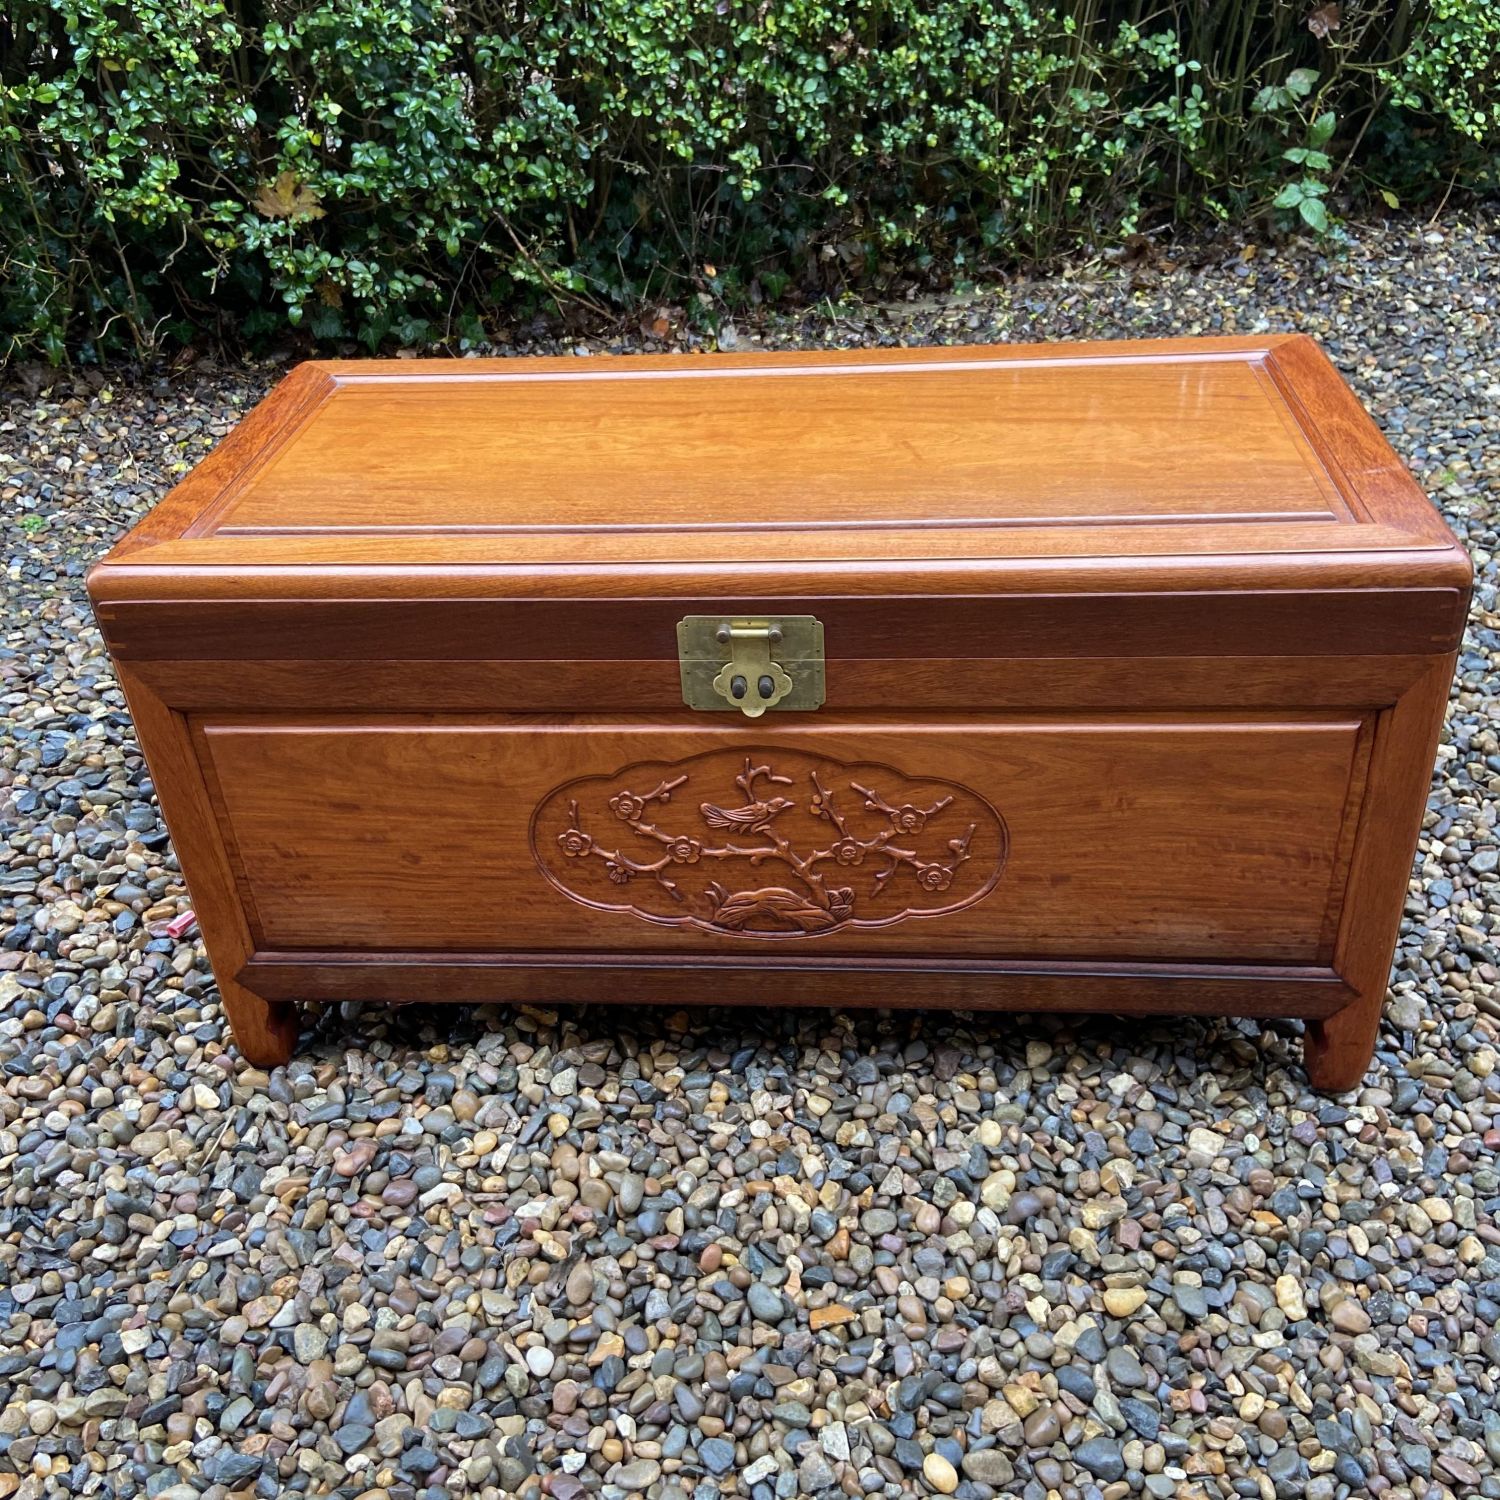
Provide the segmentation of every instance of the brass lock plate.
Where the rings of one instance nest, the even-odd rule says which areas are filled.
[[[824,626],[814,616],[796,615],[751,618],[729,615],[693,615],[680,620],[677,629],[682,690],[685,703],[696,710],[738,711],[753,720],[769,710],[812,710],[821,706],[825,696]]]

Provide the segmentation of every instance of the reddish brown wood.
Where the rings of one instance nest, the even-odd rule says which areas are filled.
[[[117,560],[191,533],[204,517],[250,479],[299,428],[318,405],[333,393],[336,384],[325,369],[310,362],[297,368],[243,419],[116,547],[110,557]]]
[[[1333,961],[1358,994],[1358,999],[1333,1016],[1310,1025],[1305,1049],[1308,1074],[1317,1087],[1333,1091],[1352,1089],[1360,1083],[1372,1055],[1419,830],[1457,656],[1435,659],[1421,680],[1406,690],[1377,720],[1372,766],[1345,901],[1347,916],[1341,925]]]
[[[938,1005],[982,1011],[1046,1011],[1301,1017],[1328,1016],[1351,1003],[1353,992],[1330,968],[1253,965],[1050,963],[922,959],[787,958],[784,948],[751,964],[710,957],[633,957],[616,954],[573,954],[563,963],[553,954],[458,954],[305,952],[257,954],[240,978],[268,997],[292,1002],[314,992],[322,998],[398,1004],[437,998],[458,1003],[513,1002],[639,1003],[644,995],[657,1002],[763,1006],[772,994],[776,1005],[912,1008]]]
[[[841,660],[828,688],[826,710],[854,712],[873,702],[888,700],[908,712],[1092,710],[1187,709],[1233,713],[1245,709],[1359,709],[1394,700],[1432,664],[1430,656],[1363,656],[1238,657],[1228,675],[1220,657]],[[622,659],[592,661],[452,661],[294,661],[132,660],[133,677],[185,711],[235,711],[252,702],[262,712],[326,712],[382,706],[387,712],[570,712],[582,703],[599,713],[677,712],[682,702],[677,661]]]
[[[269,601],[104,604],[99,614],[121,659],[368,661],[373,640],[394,639],[405,660],[554,661],[565,638],[568,661],[614,660],[625,650],[637,658],[677,662],[676,623],[686,613],[813,613],[824,623],[829,648],[841,663],[911,659],[923,661],[1091,657],[1107,639],[1113,658],[1182,657],[1184,640],[1202,657],[1325,655],[1331,638],[1344,653],[1382,656],[1447,650],[1462,628],[1465,596],[1456,588],[1259,591],[949,597],[901,595],[868,599],[704,599],[691,601],[643,597],[603,600]]]
[[[313,364],[297,370],[90,575],[90,591],[129,699],[241,1050],[268,1065],[291,1053],[300,999],[597,999],[1196,1011],[1309,1017],[1308,1066],[1319,1087],[1353,1087],[1368,1063],[1469,583],[1469,562],[1320,351],[1301,337],[1180,342],[721,357]],[[825,625],[829,690],[822,710],[750,722],[681,705],[674,625],[683,614],[815,613]]]
[[[297,1006],[286,1002],[267,1000],[236,978],[254,952],[246,912],[209,803],[205,779],[184,720],[122,665],[117,671],[142,747],[147,754],[161,808],[189,885],[197,918],[236,1042],[243,1055],[254,1063],[271,1066],[287,1061],[295,1047],[299,1031]]]
[[[1285,714],[1229,717],[1203,715],[894,720],[792,714],[754,730],[732,715],[618,718],[448,717],[439,724],[387,714],[289,722],[206,717],[193,723],[258,950],[396,948],[502,952],[536,945],[539,927],[553,950],[697,954],[766,943],[749,927],[709,921],[705,890],[716,884],[732,897],[763,889],[810,895],[788,859],[839,843],[836,829],[810,811],[817,774],[853,840],[879,838],[889,820],[863,806],[852,782],[919,809],[953,798],[919,833],[889,841],[953,878],[926,898],[910,863],[892,872],[873,850],[853,866],[826,859],[811,874],[828,889],[849,889],[849,920],[777,923],[775,938],[831,953],[1319,963],[1333,958],[1324,928],[1346,880],[1348,807],[1363,722],[1356,718]],[[675,897],[649,877],[616,884],[597,855],[570,858],[560,842],[569,829],[634,863],[661,858],[664,844],[620,818],[611,800],[687,777],[644,821],[699,846],[676,871]],[[762,793],[793,803],[755,835],[711,823],[700,808],[750,803],[735,783],[747,759],[789,779]],[[725,847],[767,850],[773,832],[789,841],[787,855],[716,857]],[[973,828],[961,867],[944,857]]]

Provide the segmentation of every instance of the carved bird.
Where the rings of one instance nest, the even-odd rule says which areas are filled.
[[[700,804],[700,810],[708,827],[726,829],[744,833],[763,832],[778,815],[794,805],[790,799],[774,797],[767,800],[757,800],[739,808],[726,809],[711,803]]]

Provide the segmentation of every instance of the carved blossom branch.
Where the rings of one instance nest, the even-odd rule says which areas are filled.
[[[754,767],[750,758],[746,756],[743,773],[733,778],[749,801],[758,801],[754,786],[755,781],[761,777],[765,777],[769,784],[784,785],[793,785],[792,777],[775,775],[769,765]]]
[[[921,832],[927,820],[952,803],[953,799],[951,795],[942,798],[927,808],[920,808],[908,803],[898,808],[890,805],[878,793],[851,780],[851,788],[864,797],[867,809],[880,812],[887,816],[896,832],[912,834]]]
[[[651,877],[678,902],[687,899],[665,872],[673,865],[697,864],[700,860],[746,859],[753,869],[769,859],[781,862],[807,887],[816,906],[790,914],[805,929],[819,910],[838,922],[851,914],[853,892],[845,887],[831,892],[816,865],[831,860],[841,867],[858,866],[872,853],[890,862],[874,875],[873,896],[904,866],[912,869],[920,886],[931,893],[948,889],[958,868],[968,861],[975,824],[949,842],[951,861],[925,860],[916,852],[890,843],[898,833],[920,833],[928,819],[954,802],[950,794],[924,809],[907,803],[895,808],[875,791],[851,780],[850,787],[865,799],[866,809],[883,813],[891,826],[866,839],[852,835],[831,791],[822,784],[816,771],[808,772],[814,791],[809,807],[814,816],[828,819],[840,837],[831,847],[800,856],[789,840],[772,826],[777,802],[765,803],[756,797],[755,783],[762,778],[770,785],[792,785],[792,778],[775,774],[769,765],[756,766],[747,756],[743,771],[733,779],[750,804],[740,811],[764,820],[762,828],[770,846],[708,845],[688,835],[669,833],[642,816],[651,802],[669,803],[672,792],[688,782],[687,774],[660,783],[652,792],[639,794],[625,788],[608,801],[613,812],[639,835],[665,845],[666,852],[656,862],[634,860],[620,849],[605,849],[582,829],[577,800],[568,801],[569,826],[558,838],[564,854],[574,858],[596,857],[605,861],[612,880],[622,884],[637,875]],[[709,892],[722,912],[734,899],[714,881]],[[723,810],[704,803],[703,812],[727,817]],[[776,798],[785,808],[795,805]]]

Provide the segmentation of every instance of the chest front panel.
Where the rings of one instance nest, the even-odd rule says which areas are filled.
[[[1368,746],[1368,722],[1352,714],[970,716],[902,721],[849,716],[800,725],[685,722],[681,715],[625,725],[607,718],[339,716],[291,723],[206,715],[193,729],[258,945],[268,950],[513,949],[715,952],[783,944],[838,953],[895,952],[1327,962]]]

